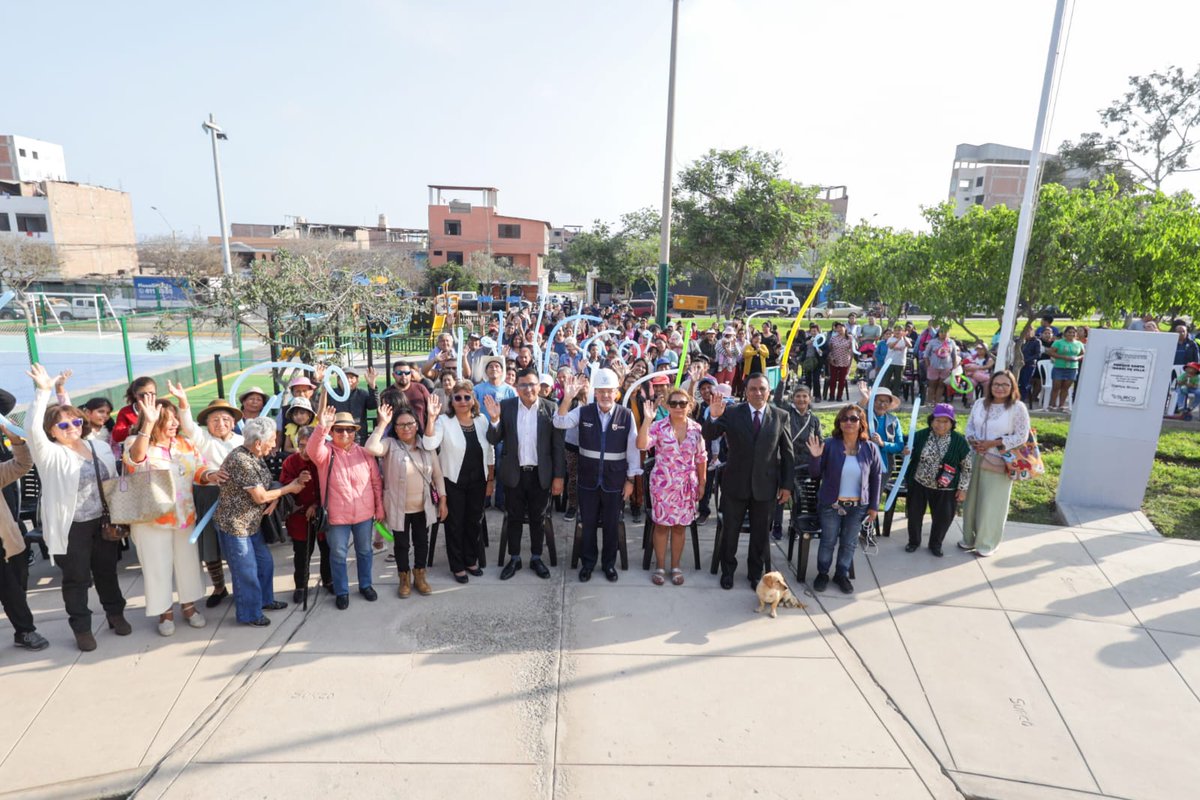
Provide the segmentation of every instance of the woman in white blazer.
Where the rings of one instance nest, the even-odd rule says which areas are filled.
[[[445,521],[447,557],[456,582],[468,583],[468,574],[479,577],[484,574],[478,563],[484,500],[494,491],[494,449],[487,444],[488,419],[481,414],[471,381],[458,381],[450,392],[450,405],[443,416],[440,401],[435,397],[430,397],[424,443],[428,450],[440,449],[440,463],[445,482],[449,513]]]
[[[27,416],[26,436],[41,485],[40,510],[43,534],[48,550],[63,573],[62,593],[71,628],[81,651],[93,651],[97,645],[92,629],[92,615],[88,603],[88,592],[94,582],[110,628],[120,635],[129,635],[132,629],[123,614],[125,603],[117,577],[119,543],[102,539],[100,522],[103,509],[98,482],[116,477],[116,463],[110,448],[101,443],[97,446],[83,437],[84,412],[70,405],[48,406],[55,380],[40,364],[33,364],[28,374],[36,385],[35,399]]]

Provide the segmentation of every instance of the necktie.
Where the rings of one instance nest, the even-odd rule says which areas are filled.
[[[756,437],[760,432],[762,423],[761,418],[761,412],[755,409],[754,413],[753,426]]]

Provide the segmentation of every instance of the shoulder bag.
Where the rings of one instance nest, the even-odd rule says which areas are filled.
[[[89,440],[95,478],[102,508],[102,513],[100,519],[100,526],[101,538],[106,541],[118,542],[125,538],[130,533],[127,525],[117,525],[112,523],[111,517],[100,477],[100,469],[94,446]]]
[[[111,522],[118,525],[127,525],[137,523],[150,523],[174,510],[176,494],[175,474],[173,469],[135,469],[134,473],[126,473],[102,483],[103,491],[110,512]]]
[[[309,553],[311,557],[311,539],[313,534],[326,534],[328,527],[328,513],[327,506],[334,455],[332,446],[330,447],[329,462],[324,486],[317,489],[324,489],[324,496],[321,503],[317,505],[316,510],[310,524],[310,544]]]
[[[1031,427],[1027,441],[1024,445],[1004,453],[1005,466],[1009,478],[1014,481],[1025,481],[1044,474],[1045,470],[1044,463],[1036,437],[1036,431]]]

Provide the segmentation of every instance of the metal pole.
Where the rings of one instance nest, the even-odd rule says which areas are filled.
[[[1013,361],[1013,338],[1020,288],[1035,214],[1039,171],[1044,142],[1046,119],[1058,60],[1061,32],[1066,12],[1066,0],[1057,0],[1046,63],[1044,78],[1024,194],[1018,223],[1002,322],[997,348],[995,372],[1006,370]]]
[[[191,317],[186,317],[186,325],[189,348],[192,379],[192,385],[194,386],[199,383],[198,376],[198,370],[196,360],[195,341],[194,336],[193,321]]]
[[[234,332],[239,361],[239,369],[246,369],[246,361],[244,353],[242,337],[242,327],[240,322],[235,323]]]
[[[217,142],[219,129],[215,122],[214,115],[210,113],[207,128],[211,141],[218,205],[221,239],[223,271],[226,276],[232,275],[232,271],[229,241],[229,236],[225,208]]]
[[[30,364],[39,363],[39,355],[37,341],[37,330],[27,319],[25,330],[26,341]],[[28,304],[32,308],[33,304]]]
[[[656,316],[658,326],[665,326],[667,321],[667,288],[669,277],[672,195],[673,142],[677,43],[679,0],[673,0],[666,134],[664,169],[663,198],[661,224],[660,261],[658,270]]]
[[[217,394],[218,398],[224,398],[225,394],[221,356],[218,354],[214,354],[214,372],[217,388]]]
[[[122,337],[125,362],[128,380],[132,382],[134,377],[129,337],[128,332],[127,321],[124,316],[118,319]]]

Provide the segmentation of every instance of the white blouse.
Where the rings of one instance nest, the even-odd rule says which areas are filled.
[[[983,398],[975,401],[968,418],[965,436],[970,443],[978,441],[1000,438],[1005,450],[1012,450],[1027,443],[1030,430],[1030,420],[1028,410],[1023,402],[1017,401],[1008,407],[1001,403],[994,403],[990,406],[986,406]],[[994,464],[1002,462],[1001,451],[993,448],[986,454]]]

